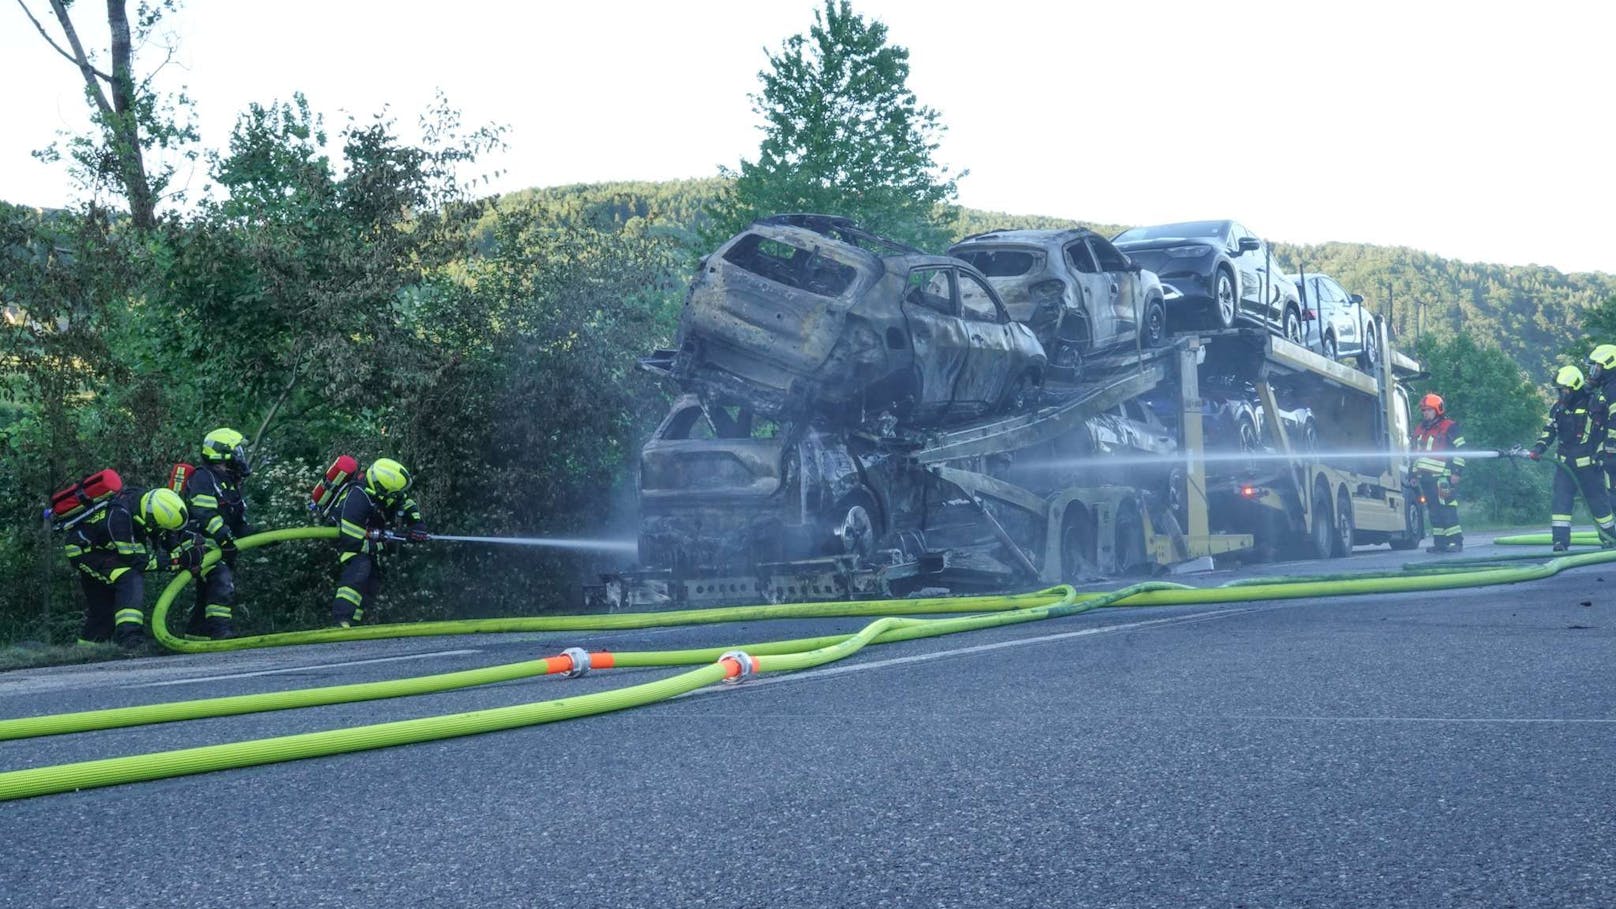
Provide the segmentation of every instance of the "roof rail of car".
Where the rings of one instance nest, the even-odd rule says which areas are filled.
[[[961,239],[959,243],[983,238],[1002,233],[1017,232],[1039,232],[1048,231],[1056,234],[1099,235],[1089,228],[1078,226],[1059,228],[997,228],[969,235]]]
[[[787,213],[758,218],[754,223],[769,225],[782,225],[803,228],[881,255],[924,254],[921,250],[868,231],[849,218],[831,215],[807,213]]]

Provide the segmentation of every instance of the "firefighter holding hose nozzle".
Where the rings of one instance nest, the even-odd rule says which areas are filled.
[[[342,569],[332,604],[333,625],[345,628],[362,621],[366,602],[373,599],[379,587],[378,557],[389,527],[398,522],[407,526],[406,538],[412,542],[431,539],[418,506],[408,493],[413,481],[409,471],[397,461],[389,458],[379,458],[342,490],[334,506],[339,532],[337,541]]]
[[[1554,552],[1565,552],[1570,544],[1572,514],[1579,489],[1596,524],[1603,549],[1616,546],[1616,520],[1612,516],[1605,479],[1599,458],[1606,436],[1609,413],[1604,402],[1592,394],[1580,369],[1572,364],[1560,368],[1555,379],[1559,399],[1551,407],[1547,423],[1527,455],[1533,460],[1540,460],[1550,444],[1558,441],[1551,505],[1551,534]]]
[[[1465,466],[1463,456],[1437,457],[1431,453],[1460,450],[1466,444],[1459,425],[1445,415],[1444,400],[1438,395],[1429,392],[1420,401],[1421,421],[1413,433],[1413,449],[1418,456],[1412,468],[1423,495],[1433,535],[1433,544],[1427,551],[1434,553],[1463,551],[1463,536],[1458,514],[1456,490]]]

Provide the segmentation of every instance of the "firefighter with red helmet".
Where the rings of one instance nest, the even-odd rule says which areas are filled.
[[[1466,443],[1458,424],[1446,416],[1444,401],[1438,394],[1428,393],[1420,401],[1421,421],[1414,430],[1412,446],[1416,457],[1412,470],[1422,492],[1434,542],[1427,551],[1435,553],[1463,551],[1463,536],[1458,514],[1456,491],[1465,467],[1465,459],[1457,454],[1443,455],[1437,453],[1456,452],[1464,448]]]
[[[1533,460],[1539,460],[1552,443],[1558,442],[1557,459],[1551,502],[1551,534],[1555,553],[1569,549],[1572,517],[1577,494],[1581,492],[1597,528],[1603,548],[1616,547],[1616,518],[1612,514],[1599,454],[1605,440],[1609,415],[1604,400],[1592,394],[1582,371],[1573,364],[1560,367],[1555,380],[1559,398],[1551,407],[1547,423],[1527,455]]]

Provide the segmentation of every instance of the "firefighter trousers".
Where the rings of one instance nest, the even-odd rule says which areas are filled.
[[[379,566],[373,556],[363,553],[347,554],[341,568],[337,589],[332,601],[332,618],[335,623],[359,623],[363,618],[365,605],[374,598],[379,588],[380,576]]]
[[[72,561],[77,571],[86,602],[80,642],[115,642],[121,644],[137,642],[144,634],[144,581],[142,572],[129,567],[103,565],[92,559],[76,559]]]
[[[1428,521],[1433,538],[1434,547],[1439,550],[1462,546],[1463,538],[1458,511],[1456,494],[1451,485],[1445,482],[1438,484],[1439,476],[1432,474],[1422,474],[1420,478],[1421,490],[1424,498]]]
[[[225,561],[221,560],[205,568],[196,586],[196,599],[187,624],[187,633],[215,638],[227,637],[230,633],[236,593],[232,566]]]
[[[1572,516],[1577,496],[1580,492],[1596,525],[1605,537],[1616,533],[1616,522],[1613,518],[1603,468],[1589,458],[1570,459],[1562,458],[1554,476],[1551,504],[1551,537],[1556,546],[1569,546],[1571,531]]]

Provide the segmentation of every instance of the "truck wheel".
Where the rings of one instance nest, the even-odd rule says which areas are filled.
[[[1337,493],[1335,512],[1335,523],[1334,556],[1339,557],[1348,557],[1352,552],[1355,536],[1355,523],[1351,499],[1344,487]]]
[[[1389,544],[1393,550],[1405,551],[1416,548],[1423,539],[1425,535],[1423,510],[1415,499],[1411,498],[1405,504],[1405,534],[1390,539]]]
[[[1142,571],[1147,563],[1146,547],[1143,532],[1143,522],[1138,504],[1130,501],[1121,506],[1116,517],[1114,554],[1116,572],[1121,575],[1127,575]]]
[[[1067,583],[1076,583],[1087,579],[1095,573],[1096,551],[1095,529],[1092,517],[1089,510],[1078,504],[1069,505],[1063,520],[1061,543],[1061,576]]]
[[[1328,488],[1321,481],[1315,484],[1308,547],[1309,557],[1322,559],[1330,557],[1334,546],[1335,532],[1331,504],[1331,499]]]

